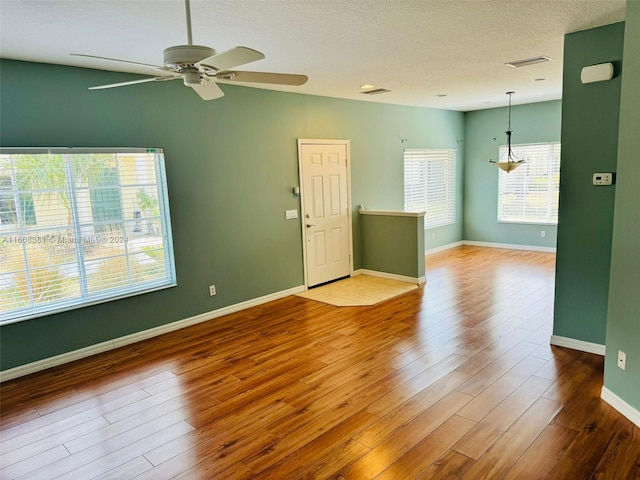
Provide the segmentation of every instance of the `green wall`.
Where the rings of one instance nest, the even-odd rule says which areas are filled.
[[[466,152],[464,194],[464,239],[473,241],[522,245],[554,248],[556,244],[557,227],[553,225],[541,225],[502,223],[497,221],[498,168],[489,164],[489,159],[497,160],[499,147],[505,144],[508,115],[508,109],[504,107],[465,113],[465,148]],[[560,141],[561,100],[531,104],[512,106],[513,143],[535,143]],[[541,230],[545,230],[547,237],[541,238]]]
[[[592,186],[592,177],[594,172],[616,172],[617,157],[620,89],[621,85],[620,66],[622,58],[624,35],[624,22],[565,35],[562,113],[562,141],[560,203],[557,246],[554,324],[554,335],[604,345],[606,328],[615,186]],[[609,81],[583,85],[580,80],[581,69],[585,66],[605,62],[614,62],[616,69],[615,77]]]
[[[640,196],[640,52],[640,1],[628,1],[626,16],[621,102],[618,154],[618,177],[615,206],[608,316],[606,333],[605,386],[624,401],[640,412],[640,297],[638,293],[640,286]],[[618,349],[627,353],[627,367],[625,372],[616,366]]]
[[[284,221],[284,210],[301,208],[290,188],[298,184],[297,138],[349,139],[351,143],[351,177],[354,226],[354,268],[363,268],[357,208],[403,209],[403,149],[408,148],[456,148],[463,135],[464,114],[457,112],[327,98],[224,85],[225,97],[207,103],[178,82],[161,82],[100,91],[87,91],[88,86],[130,80],[136,76],[103,71],[3,60],[0,66],[0,144],[4,146],[157,146],[165,149],[178,287],[0,327],[0,366],[3,370],[302,285],[303,279],[301,228],[299,221]],[[462,224],[448,228],[446,243],[461,240]],[[218,296],[208,297],[209,284],[216,284]]]

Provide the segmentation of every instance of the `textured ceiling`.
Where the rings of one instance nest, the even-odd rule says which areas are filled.
[[[310,80],[302,87],[277,87],[273,89],[333,97],[465,111],[506,105],[506,91],[514,91],[513,104],[527,103],[561,98],[563,34],[624,20],[626,0],[287,0],[191,0],[193,43],[212,47],[220,52],[239,45],[263,51],[267,58],[237,69],[307,74]],[[0,57],[14,59],[149,74],[149,70],[113,63],[70,57],[69,52],[119,58],[153,64],[162,64],[162,49],[187,43],[184,4],[181,0],[0,0]],[[505,62],[541,55],[552,57],[551,62],[516,69],[505,66]],[[389,93],[369,97],[359,93],[362,83],[390,89]],[[122,88],[154,88],[153,83]]]

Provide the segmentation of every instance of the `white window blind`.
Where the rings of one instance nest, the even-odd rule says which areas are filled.
[[[0,324],[23,320],[46,314],[129,296],[175,285],[175,273],[163,153],[160,149],[0,149]]]
[[[409,149],[404,151],[404,188],[405,210],[410,211],[425,211],[425,228],[429,228],[454,223],[456,207],[455,178],[456,150],[443,150]]]
[[[525,160],[525,163],[509,173],[499,170],[498,201],[498,222],[557,224],[558,218],[558,209],[560,166],[560,143],[521,144],[511,147],[518,159]],[[499,152],[501,161],[506,161],[507,147],[502,145]]]

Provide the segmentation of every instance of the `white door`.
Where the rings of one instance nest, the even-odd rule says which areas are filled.
[[[348,141],[309,141],[299,140],[299,156],[302,190],[302,214],[303,236],[305,244],[306,285],[309,287],[350,275],[351,234],[350,229],[350,217],[348,193]]]

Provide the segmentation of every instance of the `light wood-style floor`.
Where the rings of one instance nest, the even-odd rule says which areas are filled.
[[[554,258],[552,254],[464,247],[427,257],[427,286],[372,307],[336,307],[293,296],[110,352],[2,384],[1,479],[43,479],[249,479],[490,479],[633,480],[640,476],[640,430],[600,399],[603,359],[595,355],[549,346],[554,286]]]

